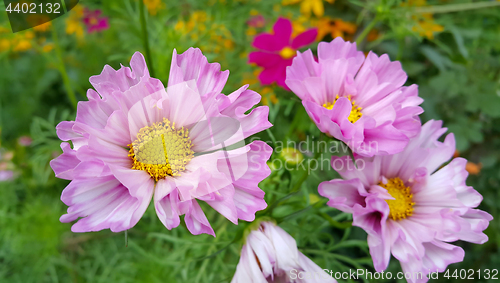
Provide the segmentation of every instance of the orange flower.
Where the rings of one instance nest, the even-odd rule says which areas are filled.
[[[367,41],[370,42],[377,40],[380,36],[379,31],[375,29],[373,29],[368,33],[367,37]]]
[[[467,171],[472,175],[478,175],[480,173],[482,166],[482,164],[480,163],[477,164],[472,162],[467,162],[466,167],[466,171]]]
[[[317,25],[318,29],[318,33],[317,40],[323,39],[326,35],[330,34],[333,38],[337,37],[341,37],[345,39],[349,39],[356,32],[357,26],[353,23],[348,22],[344,21],[340,18],[332,19],[328,17],[324,17],[319,20]]]

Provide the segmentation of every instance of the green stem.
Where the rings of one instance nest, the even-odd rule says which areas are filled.
[[[139,4],[140,19],[142,35],[143,46],[145,50],[145,57],[151,77],[155,77],[155,74],[153,65],[151,57],[148,34],[145,15],[144,4],[141,0]]]
[[[376,17],[370,22],[368,24],[357,38],[356,40],[356,44],[359,45],[369,33],[378,22],[378,17],[374,16]]]
[[[259,213],[261,215],[271,215],[273,209],[281,202],[293,196],[300,191],[300,189],[303,183],[309,176],[309,172],[310,172],[309,168],[308,168],[302,172],[302,174],[298,180],[292,188],[289,194],[277,200],[269,206],[264,210]],[[322,152],[318,150],[313,158],[313,159],[317,159],[320,156]]]
[[[53,27],[52,30],[52,34],[55,47],[55,50],[58,62],[58,68],[61,74],[63,80],[63,84],[66,90],[67,95],[74,109],[78,108],[77,107],[78,102],[76,98],[75,94],[71,86],[71,83],[65,67],[62,55],[60,44],[58,39],[57,32],[55,27]]]
[[[340,229],[344,229],[348,228],[352,226],[352,222],[342,222],[342,223],[335,220],[327,214],[324,212],[318,212],[319,217],[320,216],[329,222],[332,226]]]
[[[413,13],[429,13],[433,14],[442,13],[446,13],[464,11],[491,7],[500,6],[500,2],[496,1],[492,2],[493,1],[485,1],[481,2],[467,3],[445,5],[427,6],[414,8]]]

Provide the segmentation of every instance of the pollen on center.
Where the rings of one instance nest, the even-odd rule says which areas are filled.
[[[185,171],[187,163],[193,158],[194,153],[191,149],[193,145],[190,139],[188,130],[182,127],[179,129],[175,129],[175,123],[171,123],[168,119],[164,118],[163,121],[155,123],[150,126],[147,126],[140,129],[136,139],[132,144],[129,144],[129,156],[133,161],[132,169],[142,170],[148,173],[157,181],[168,176],[180,176],[181,172]]]
[[[348,120],[352,123],[354,123],[361,118],[363,114],[361,113],[362,108],[357,105],[356,104],[355,100],[352,100],[351,94],[346,97],[348,98],[352,105],[351,111],[348,117]],[[338,96],[337,94],[333,102],[328,102],[323,104],[323,107],[330,110],[332,109],[339,98],[339,94]]]
[[[390,195],[395,199],[393,200],[385,200],[389,206],[390,210],[389,218],[393,220],[399,220],[404,219],[413,214],[414,206],[415,204],[412,200],[413,196],[410,187],[405,186],[404,182],[398,177],[389,179],[385,185],[380,181],[378,185],[386,189]]]
[[[282,58],[284,59],[288,59],[293,58],[296,54],[296,50],[293,49],[289,47],[284,47],[279,53]]]

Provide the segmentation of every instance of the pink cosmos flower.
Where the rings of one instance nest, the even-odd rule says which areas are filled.
[[[13,172],[14,165],[11,161],[14,156],[13,152],[9,151],[4,151],[1,147],[0,150],[0,181],[8,181],[14,179],[14,170]]]
[[[10,170],[0,170],[0,181],[8,181],[13,179],[14,177],[14,172]]]
[[[83,21],[84,23],[87,27],[87,32],[91,33],[94,32],[99,32],[105,30],[109,28],[108,18],[106,17],[102,17],[101,15],[102,11],[98,9],[92,11],[86,8],[85,8],[84,12]]]
[[[63,154],[50,162],[57,177],[72,180],[61,195],[62,201],[69,206],[68,213],[61,217],[61,222],[70,222],[79,219],[72,227],[73,232],[97,231],[110,228],[114,233],[133,227],[143,215],[152,198],[158,217],[169,230],[180,225],[180,215],[185,215],[184,220],[189,231],[194,234],[206,233],[216,236],[198,202],[203,201],[237,225],[238,219],[254,221],[256,211],[265,209],[264,193],[257,184],[271,173],[266,163],[271,153],[271,148],[263,142],[257,141],[244,146],[243,139],[272,126],[268,120],[268,107],[260,106],[244,114],[260,101],[260,95],[244,86],[227,96],[221,93],[228,77],[229,71],[221,72],[219,63],[209,63],[199,49],[191,48],[179,56],[174,49],[167,90],[158,79],[150,78],[144,58],[139,52],[135,53],[130,61],[131,68],[121,67],[118,71],[106,65],[100,75],[91,77],[90,81],[96,90],[90,89],[87,94],[89,101],[79,101],[76,121],[63,121],[57,127],[58,136],[63,141],[72,141],[73,147],[67,142],[61,144]],[[226,146],[237,144],[241,145],[232,150],[225,150]]]
[[[310,29],[298,35],[292,39],[292,24],[289,19],[279,18],[273,27],[274,33],[263,33],[256,36],[252,44],[256,48],[262,50],[249,53],[249,63],[254,63],[265,69],[260,73],[259,78],[262,84],[267,85],[275,82],[280,86],[288,90],[285,80],[286,76],[286,67],[291,65],[293,57],[295,57],[298,49],[310,44],[315,41],[317,34],[317,29]]]
[[[259,15],[252,16],[247,22],[247,24],[248,26],[256,28],[260,28],[264,27],[266,22],[264,17],[263,16],[259,14]]]
[[[337,282],[333,278],[314,262],[298,251],[295,240],[281,228],[269,222],[261,222],[258,230],[254,230],[247,236],[246,241],[242,248],[240,260],[237,266],[236,271],[231,283],[245,283],[249,282],[256,283],[279,282],[288,283],[298,283]]]
[[[467,161],[462,158],[456,158],[443,167],[440,166],[451,158],[455,150],[454,134],[448,134],[442,143],[437,140],[447,129],[441,128],[442,122],[431,120],[424,125],[420,134],[411,140],[403,152],[389,156],[363,157],[357,160],[358,170],[351,166],[345,166],[352,160],[348,156],[332,158],[332,166],[343,178],[321,183],[318,192],[329,199],[328,205],[353,215],[353,225],[363,228],[368,234],[368,242],[375,269],[380,272],[387,268],[391,254],[400,261],[403,271],[423,275],[412,278],[408,282],[427,282],[426,275],[430,272],[443,272],[449,264],[462,261],[464,256],[463,249],[448,243],[459,240],[482,244],[489,239],[483,232],[493,218],[489,214],[476,208],[482,200],[482,196],[471,187],[466,185],[467,172],[465,168]]]
[[[345,42],[342,38],[338,37],[329,43],[321,41],[318,46],[318,63],[314,58],[311,50],[300,53],[293,60],[293,64],[287,68],[286,84],[301,100],[310,117],[321,131],[345,143],[355,152],[364,156],[394,154],[402,151],[408,143],[409,139],[419,133],[421,125],[418,115],[424,111],[418,105],[424,101],[418,96],[418,85],[403,87],[407,77],[399,62],[391,62],[387,55],[378,56],[371,52],[365,57],[362,51],[357,51],[355,43]]]
[[[18,141],[19,145],[26,147],[31,145],[32,141],[32,138],[29,136],[25,136],[27,135],[19,137]]]

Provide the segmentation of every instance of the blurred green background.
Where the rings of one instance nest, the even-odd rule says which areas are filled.
[[[247,63],[252,41],[256,34],[270,30],[279,16],[292,20],[296,34],[315,26],[319,32],[318,40],[329,41],[338,35],[350,40],[357,40],[362,50],[389,54],[392,60],[400,60],[409,77],[407,84],[419,84],[420,96],[424,98],[422,120],[440,119],[457,138],[457,155],[468,159],[469,183],[485,197],[480,208],[495,216],[486,232],[490,240],[482,245],[459,243],[466,251],[464,262],[451,265],[449,270],[500,268],[500,229],[498,220],[500,203],[500,1],[442,0],[438,1],[360,0],[217,0],[201,1],[119,0],[83,1],[67,14],[47,24],[13,34],[3,7],[0,13],[0,181],[0,282],[229,282],[235,270],[241,246],[240,236],[247,223],[241,221],[237,227],[211,209],[203,207],[216,233],[216,238],[207,235],[193,236],[182,225],[170,232],[161,224],[151,206],[137,225],[128,232],[128,247],[123,234],[106,231],[78,234],[70,232],[71,224],[58,222],[67,207],[60,201],[60,194],[69,181],[56,179],[48,162],[61,153],[55,127],[61,120],[74,120],[76,100],[86,100],[86,90],[90,88],[89,77],[100,73],[106,63],[116,68],[127,64],[135,51],[146,52],[146,34],[155,77],[167,83],[173,49],[180,53],[192,46],[201,48],[211,62],[218,62],[231,72],[224,93],[229,93],[245,83],[263,95],[262,103],[270,107],[270,121],[276,126],[258,136],[265,141],[302,141],[307,136],[320,137],[319,130],[310,122],[297,96],[274,85],[262,87],[256,78],[260,69]],[[298,184],[299,192],[288,198],[272,211],[272,215],[296,240],[300,250],[322,267],[338,271],[360,268],[373,270],[364,230],[348,226],[349,216],[325,205],[326,201],[317,195],[317,184],[337,176],[332,170],[316,170],[300,185],[299,175],[281,168],[274,170],[271,176],[261,183],[268,203],[285,196]],[[86,20],[90,11],[102,11],[96,19],[106,21],[107,26],[93,31]],[[393,259],[388,271],[401,271],[398,262]],[[270,159],[283,158],[276,152]],[[306,161],[315,157],[305,154]],[[484,279],[473,282],[494,282]]]

